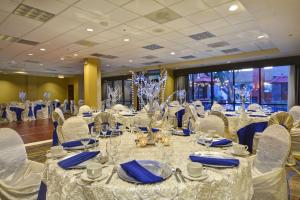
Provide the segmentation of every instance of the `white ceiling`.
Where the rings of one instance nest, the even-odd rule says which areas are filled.
[[[121,69],[134,69],[152,64],[150,63],[158,61],[164,64],[175,63],[187,61],[211,58],[228,55],[221,50],[237,48],[241,50],[231,54],[242,54],[248,52],[277,48],[279,52],[268,57],[279,57],[300,54],[300,27],[298,21],[300,17],[300,0],[242,0],[238,1],[226,0],[23,0],[0,0],[0,34],[38,42],[40,43],[35,46],[0,40],[0,71],[27,71],[31,73],[67,74],[80,74],[83,70],[83,58],[89,57],[94,53],[117,56],[115,59],[101,58],[103,74],[117,72]],[[16,15],[12,13],[20,3],[52,13],[54,17],[45,23],[28,18]],[[152,21],[147,18],[149,14],[168,7],[178,18],[162,24]],[[204,32],[211,32],[215,37],[199,40],[195,40],[188,36]],[[224,41],[230,44],[226,46],[211,48],[210,44]],[[154,44],[164,47],[156,50],[150,50],[141,47]],[[89,47],[75,43],[82,40],[96,43]],[[235,12],[229,12],[229,7],[234,4],[239,7]],[[191,55],[195,57],[187,60],[180,57]],[[249,58],[240,57],[237,61],[249,60]],[[86,28],[92,28],[94,32],[87,32]],[[130,42],[124,42],[124,38],[129,38]],[[266,36],[259,39],[260,34]],[[152,59],[144,58],[152,55]],[[39,50],[44,47],[46,51]],[[176,55],[170,55],[173,51]]]

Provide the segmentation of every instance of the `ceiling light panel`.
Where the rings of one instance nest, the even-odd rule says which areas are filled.
[[[192,55],[186,55],[188,56],[183,56],[180,58],[185,59],[192,59],[197,57]]]
[[[223,52],[227,54],[240,52],[241,50],[237,48],[233,48],[229,49],[221,50]]]
[[[17,42],[23,44],[34,46],[35,46],[39,44],[39,42],[38,42],[27,40],[22,39]]]
[[[208,47],[215,48],[222,47],[230,45],[229,43],[224,41],[219,41],[221,42],[212,43],[207,45]]]
[[[13,12],[13,14],[26,17],[28,18],[42,22],[46,22],[48,21],[55,16],[54,14],[47,12],[43,10],[38,9],[24,4],[20,4]]]
[[[172,21],[181,17],[180,15],[170,9],[166,8],[164,8],[157,11],[151,13],[147,15],[145,15],[145,19],[146,18],[160,24],[163,24]]]
[[[150,45],[144,46],[143,48],[150,50],[155,50],[163,48],[165,48],[161,46],[156,44],[152,44]]]
[[[216,37],[215,35],[211,33],[206,31],[206,32],[199,33],[191,35],[189,37],[195,40],[203,40],[209,38]]]

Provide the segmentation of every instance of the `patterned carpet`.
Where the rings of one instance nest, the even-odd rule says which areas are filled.
[[[298,162],[298,165],[293,169],[289,167],[286,168],[288,182],[289,182],[290,195],[290,199],[288,200],[300,200],[300,174],[298,174],[295,170],[295,169],[299,171],[300,171],[300,162]],[[46,155],[51,146],[51,142],[47,143],[35,145],[34,145],[26,147],[26,150],[28,155],[28,159],[38,162],[43,163],[46,161]]]

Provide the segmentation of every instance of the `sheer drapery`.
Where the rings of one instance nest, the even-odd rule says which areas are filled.
[[[186,81],[186,77],[184,76],[178,76],[180,77],[176,77],[175,84],[175,91],[180,90],[185,90],[186,88],[185,89]]]

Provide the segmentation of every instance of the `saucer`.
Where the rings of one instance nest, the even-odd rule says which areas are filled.
[[[184,178],[185,178],[191,181],[201,181],[206,179],[207,177],[208,179],[208,174],[204,172],[203,172],[201,176],[197,177],[192,177],[187,174],[188,173],[184,174],[183,173]]]
[[[239,156],[246,156],[250,154],[248,151],[246,151],[239,153],[234,152],[234,151],[232,148],[229,152],[234,155]]]
[[[49,158],[60,158],[66,155],[67,155],[67,151],[65,150],[64,150],[59,154],[53,154],[50,152],[46,154],[46,157]]]
[[[102,173],[102,175],[98,177],[93,179],[88,177],[87,173],[85,171],[83,174],[82,172],[81,179],[84,181],[89,182],[100,181],[106,178],[107,176],[107,174]]]

